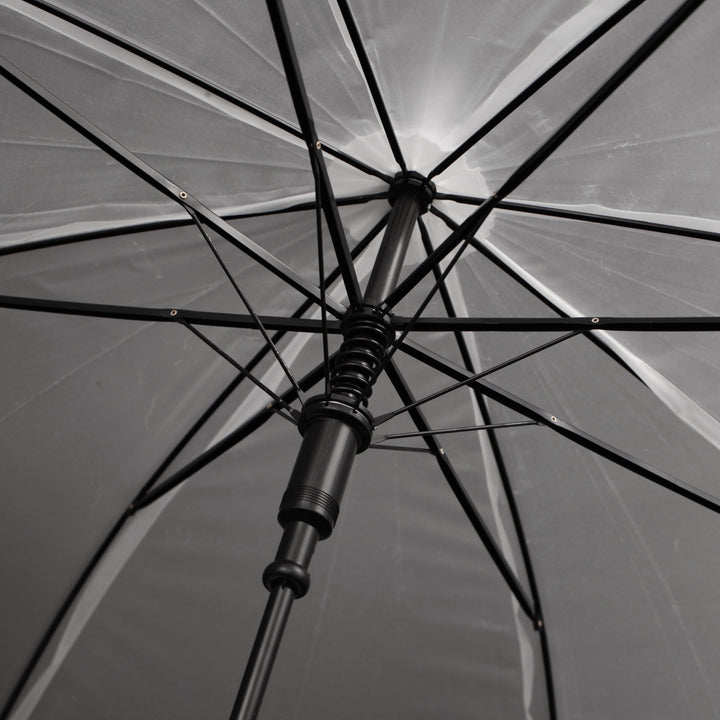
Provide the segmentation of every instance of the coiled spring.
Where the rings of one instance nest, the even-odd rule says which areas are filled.
[[[393,330],[379,313],[365,309],[348,314],[343,321],[343,330],[344,340],[338,353],[331,375],[330,387],[332,395],[340,394],[351,399],[353,404],[361,402],[366,405],[372,393],[372,385],[377,370],[383,360],[394,335]]]

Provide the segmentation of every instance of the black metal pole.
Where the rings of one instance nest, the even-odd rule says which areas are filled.
[[[264,571],[263,582],[270,594],[229,720],[254,720],[257,716],[293,601],[307,593],[310,582],[308,569],[317,541],[329,537],[333,530],[356,454],[366,450],[372,440],[373,418],[366,408],[376,374],[394,337],[394,330],[377,305],[396,285],[414,226],[419,215],[427,210],[435,189],[416,173],[399,173],[388,196],[392,206],[389,222],[360,307],[351,307],[342,319],[343,341],[330,380],[330,395],[311,398],[304,406],[298,425],[303,438],[278,515],[283,534],[275,559]]]
[[[275,560],[264,573],[263,581],[271,590],[230,718],[256,718],[258,711],[280,643],[293,601],[304,594],[309,584],[309,576],[301,568],[309,564],[318,539],[318,532],[313,526],[302,522],[292,522],[286,526]],[[297,576],[295,582],[282,578],[283,568],[291,575],[294,569]],[[297,570],[290,564],[297,564]]]
[[[295,596],[290,587],[282,585],[276,587],[272,590],[266,606],[236,700],[230,718],[256,718],[265,689]]]
[[[401,174],[392,187],[388,198],[393,207],[382,243],[372,270],[364,296],[364,301],[367,305],[378,306],[396,286],[414,227],[421,212],[425,212],[432,197],[432,190],[425,183],[423,178],[416,172]]]

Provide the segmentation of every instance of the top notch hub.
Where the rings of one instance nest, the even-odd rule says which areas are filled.
[[[413,190],[417,195],[420,214],[424,214],[429,208],[435,195],[436,189],[435,184],[416,171],[409,171],[407,172],[400,172],[396,174],[390,186],[388,198],[389,203],[393,205],[399,194],[408,190]]]

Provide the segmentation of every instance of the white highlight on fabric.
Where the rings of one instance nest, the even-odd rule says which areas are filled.
[[[720,718],[719,709],[716,704],[713,695],[709,690],[715,684],[712,674],[705,665],[693,639],[693,634],[689,631],[680,606],[672,588],[668,573],[664,571],[653,552],[647,539],[615,484],[609,478],[605,470],[601,470],[606,480],[606,485],[615,501],[622,511],[637,543],[641,547],[645,557],[652,568],[655,577],[666,597],[666,606],[671,610],[673,619],[679,629],[693,663],[703,681],[704,695],[708,703],[713,708],[713,718]],[[687,685],[682,683],[686,698],[689,692]],[[682,681],[682,676],[678,671],[678,679]]]
[[[20,0],[5,0],[4,6],[84,46],[89,47],[148,76],[153,82],[160,81],[191,98],[224,114],[275,137],[289,144],[304,148],[304,142],[298,138],[208,91],[204,90],[164,69],[88,32],[81,29],[63,20],[24,3]]]
[[[26,693],[7,720],[28,720],[32,714],[78,639],[108,591],[123,568],[162,513],[183,486],[179,486],[139,513],[128,522],[108,549],[87,582],[67,616],[61,630],[56,633],[58,640],[51,658],[48,663],[35,677]]]
[[[505,528],[499,502],[504,493],[495,456],[486,433],[479,430],[476,434],[480,446],[485,478],[499,542],[503,555],[515,574],[519,576],[518,565],[523,563],[515,557],[509,532],[514,534],[514,529]],[[527,621],[519,604],[512,593],[508,593],[512,606],[518,642],[522,680],[523,704],[526,720],[534,720],[532,712],[533,692],[536,682],[536,654],[532,639],[526,628]],[[450,271],[445,282],[457,315],[461,317],[468,316],[468,310],[463,291],[456,273]],[[467,334],[466,340],[473,364],[478,371],[482,369],[482,365],[475,334]],[[478,237],[484,237],[493,228],[494,220],[492,213],[484,222],[478,233]],[[468,173],[467,178],[477,182],[477,174],[461,163],[457,163],[455,170],[457,174],[464,172]],[[473,396],[472,401],[473,412],[476,424],[480,425],[484,422],[477,403]],[[441,262],[441,268],[445,269],[449,260]],[[487,187],[484,179],[480,178],[481,184]],[[456,219],[460,220],[456,209]]]
[[[25,231],[4,235],[0,241],[0,248],[21,246],[27,243],[44,240],[50,240],[60,237],[88,232],[124,230],[150,223],[160,223],[187,220],[189,215],[182,209],[176,212],[167,212],[160,214],[146,215],[130,212],[131,219],[119,221],[107,221],[71,222],[64,224],[56,224],[52,227],[39,229],[29,232]],[[315,196],[314,192],[308,192],[252,203],[214,208],[213,212],[223,218],[236,215],[284,210],[299,203],[314,202]],[[147,211],[147,205],[136,204],[142,213]],[[128,204],[114,206],[128,209],[135,206]],[[74,208],[70,214],[74,215]]]
[[[487,434],[478,430],[476,434],[480,445],[485,478],[499,541],[504,557],[518,578],[518,561],[515,557],[512,544],[500,510],[499,502],[504,493],[496,461]],[[523,703],[526,720],[533,720],[532,709],[536,670],[535,653],[532,639],[526,628],[527,622],[518,602],[512,594],[508,593],[511,599],[519,648],[521,671],[523,683]],[[468,309],[456,273],[449,273],[446,284],[458,316],[468,316]],[[482,367],[475,334],[466,334],[467,347],[472,357],[473,367],[480,371]],[[484,422],[478,404],[473,396],[472,405],[476,424],[480,425]]]
[[[666,377],[644,360],[630,350],[620,341],[609,333],[602,331],[592,331],[601,339],[603,343],[613,350],[646,384],[659,399],[678,417],[714,446],[720,449],[720,422]],[[485,247],[503,261],[534,288],[571,316],[579,317],[584,315],[569,302],[527,271],[485,238],[481,240]]]
[[[28,689],[7,720],[25,720],[31,716],[67,656],[117,577],[165,509],[184,486],[180,485],[128,520],[88,579],[55,635],[57,639],[52,657],[42,670],[35,670],[35,677],[28,682]],[[141,332],[148,330],[152,325],[144,324],[69,373],[64,379]],[[199,293],[194,299],[202,297],[205,293]]]
[[[613,12],[622,5],[622,1],[595,0],[586,5],[549,35],[518,65],[503,79],[489,96],[458,130],[453,136],[468,137],[510,101],[518,95],[581,39],[591,32]]]
[[[374,167],[390,174],[398,170],[393,161],[389,143],[384,133],[373,133],[364,137],[355,136],[349,144],[342,148],[351,155],[366,158]],[[328,5],[339,32],[348,51],[351,56],[360,75],[364,75],[362,68],[340,10],[336,0],[329,0]],[[369,104],[378,127],[382,127],[382,122],[374,102],[370,99]]]
[[[720,221],[702,217],[656,212],[633,211],[594,204],[569,204],[547,203],[534,201],[530,202],[523,202],[524,205],[541,208],[546,207],[555,210],[565,210],[573,212],[593,214],[623,220],[637,221],[675,226],[679,229],[692,229],[720,233]],[[502,212],[515,212],[510,210]]]

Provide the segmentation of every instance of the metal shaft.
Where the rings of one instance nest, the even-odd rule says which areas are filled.
[[[421,212],[416,194],[410,190],[400,194],[395,201],[381,245],[365,293],[364,300],[367,305],[378,306],[394,288],[400,275],[409,242],[418,217]]]
[[[414,225],[420,213],[427,209],[429,188],[415,173],[404,173],[391,190],[392,210],[386,231],[365,292],[363,308],[350,308],[344,319],[344,342],[330,382],[330,396],[311,399],[304,406],[299,425],[303,438],[278,515],[284,533],[275,559],[265,570],[263,581],[270,593],[232,713],[230,720],[252,720],[256,718],[293,601],[307,593],[310,580],[308,568],[317,541],[328,537],[334,528],[343,494],[357,453],[364,451],[370,443],[372,434],[372,416],[358,405],[369,397],[375,375],[372,369],[380,364],[392,338],[392,332],[378,306],[397,283]]]
[[[295,595],[289,586],[278,586],[271,591],[256,637],[237,697],[231,713],[231,720],[254,720],[257,716],[264,693]]]

